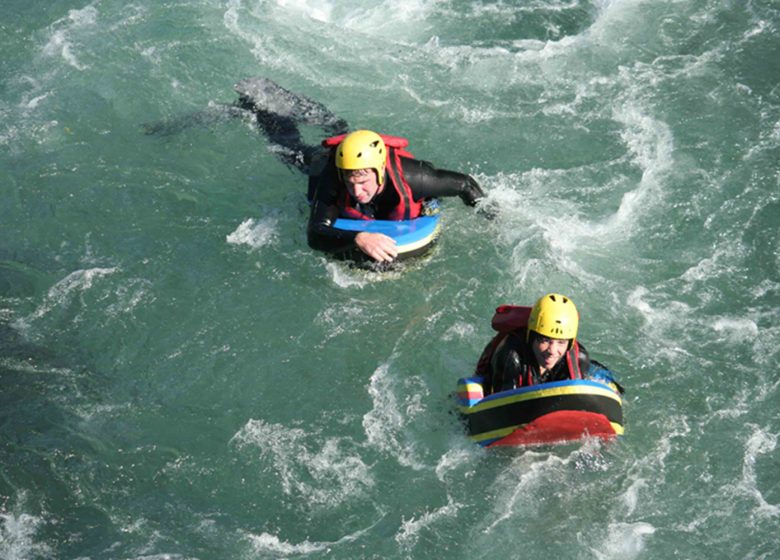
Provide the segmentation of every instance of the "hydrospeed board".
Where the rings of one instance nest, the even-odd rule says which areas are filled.
[[[472,377],[459,379],[457,397],[460,413],[464,420],[470,438],[483,446],[506,446],[545,444],[574,440],[589,436],[610,439],[623,434],[622,401],[618,387],[608,379],[598,380],[571,380],[547,383],[499,392],[483,397],[482,377]]]
[[[347,231],[377,233],[386,235],[396,240],[398,252],[398,258],[402,259],[421,255],[436,241],[440,228],[440,213],[432,216],[423,216],[410,220],[395,221],[385,220],[357,220],[341,218],[336,221],[333,227]]]

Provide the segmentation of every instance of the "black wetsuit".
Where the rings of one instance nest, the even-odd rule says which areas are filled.
[[[323,172],[313,179],[311,192],[312,204],[307,233],[309,245],[314,249],[334,253],[344,253],[356,248],[355,239],[357,232],[335,229],[332,225],[340,216],[339,195],[343,196],[345,186],[339,182],[338,173],[331,157]],[[482,190],[473,178],[465,174],[435,168],[430,162],[402,157],[400,159],[404,177],[411,189],[414,200],[419,201],[423,199],[458,196],[469,206],[475,206],[478,200],[485,196]],[[385,188],[369,203],[359,207],[360,211],[377,219],[386,219],[388,215],[399,203],[398,194],[392,186],[386,172],[384,183]]]
[[[341,253],[348,258],[360,258],[364,256],[355,243],[356,232],[337,230],[331,226],[341,214],[337,201],[344,188],[339,181],[332,154],[321,146],[306,145],[297,126],[301,123],[321,128],[328,136],[335,136],[347,131],[347,122],[331,113],[324,105],[285,89],[266,77],[253,77],[241,81],[234,86],[239,94],[239,107],[253,112],[259,126],[274,147],[274,152],[281,161],[309,175],[308,199],[312,205],[308,226],[308,242],[312,248],[336,254]],[[437,169],[428,162],[400,157],[404,177],[411,189],[413,200],[458,196],[470,207],[485,195],[475,180],[466,174]],[[359,208],[364,213],[380,220],[399,204],[397,192],[391,186],[378,194],[372,202]],[[384,185],[389,187],[390,181],[386,176]],[[492,214],[486,210],[485,215],[490,218]]]
[[[526,341],[526,330],[510,333],[504,341],[497,347],[490,360],[490,375],[488,393],[501,391],[515,388],[522,385],[528,365],[530,366],[532,380],[534,385],[549,382],[567,380],[571,378],[565,355],[551,370],[542,375],[532,349],[530,341]],[[583,376],[588,372],[590,365],[589,353],[581,343],[579,347],[579,367]]]

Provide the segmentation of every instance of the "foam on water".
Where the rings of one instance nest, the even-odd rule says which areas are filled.
[[[619,221],[637,220],[635,214],[640,211],[658,205],[664,196],[661,190],[663,174],[672,168],[674,144],[671,131],[666,124],[645,114],[642,109],[628,105],[619,109],[614,114],[615,120],[623,125],[624,129],[621,135],[633,157],[636,165],[641,171],[641,180],[637,189],[624,195],[617,214]]]
[[[527,516],[540,506],[537,500],[540,486],[550,481],[550,477],[561,471],[568,464],[571,459],[551,454],[528,452],[513,460],[509,468],[498,476],[494,484],[501,489],[493,498],[491,517],[486,526],[482,529],[482,533],[492,533],[513,519],[519,512]]]
[[[335,285],[344,289],[362,289],[373,284],[396,281],[404,276],[405,271],[416,266],[402,261],[393,263],[391,268],[374,267],[370,264],[356,266],[350,261],[341,261],[323,258],[322,263],[327,274]]]
[[[20,560],[51,557],[53,553],[50,547],[44,543],[36,540],[36,536],[41,526],[45,524],[43,517],[25,513],[23,504],[29,499],[29,494],[23,491],[18,495],[16,506],[11,511],[7,511],[4,506],[0,511],[0,557],[9,560]]]
[[[310,18],[319,22],[328,23],[331,21],[331,15],[333,10],[333,6],[329,2],[325,2],[313,0],[275,0],[275,4],[281,8],[294,12],[298,12],[304,17]]]
[[[270,424],[261,420],[249,420],[230,441],[239,448],[250,447],[259,451],[261,458],[271,462],[285,494],[304,498],[310,508],[331,508],[359,497],[368,488],[374,484],[371,472],[358,453],[349,452],[355,446],[347,439],[330,438],[322,443],[317,435],[298,428],[290,428],[277,424]],[[317,450],[310,449],[318,444],[322,446]]]
[[[476,335],[476,329],[474,325],[461,322],[457,322],[447,329],[442,336],[442,340],[446,341],[461,340],[468,340],[472,338]]]
[[[266,533],[262,533],[258,535],[247,533],[246,537],[251,543],[254,552],[258,554],[268,554],[277,557],[288,557],[294,555],[307,555],[318,552],[328,551],[334,543],[314,543],[307,541],[301,543],[295,544],[280,540],[277,536]]]
[[[751,342],[759,335],[759,328],[755,321],[746,318],[738,317],[728,317],[724,318],[717,318],[711,327],[718,333],[721,333],[726,335],[728,341],[732,343],[739,344],[745,342]]]
[[[47,43],[42,49],[45,56],[61,56],[66,63],[78,70],[86,70],[88,66],[80,62],[74,52],[73,35],[77,34],[87,28],[93,27],[97,24],[98,12],[94,6],[88,6],[80,10],[69,10],[68,17],[56,21],[51,27],[51,35]]]
[[[324,338],[318,347],[325,350],[332,339],[337,338],[346,333],[358,337],[363,330],[367,327],[367,320],[368,314],[366,308],[358,302],[352,302],[345,305],[341,303],[322,309],[314,319],[314,323],[322,327],[325,334]]]
[[[735,488],[736,492],[754,501],[755,505],[754,516],[771,518],[780,516],[780,504],[769,504],[758,487],[756,471],[756,460],[762,455],[771,454],[777,447],[778,435],[754,425],[750,426],[753,430],[745,444],[742,471],[742,477]]]
[[[438,480],[443,483],[447,483],[451,477],[455,477],[464,465],[469,465],[472,460],[482,451],[482,448],[468,444],[468,446],[456,447],[449,450],[440,457],[435,468],[435,472]]]
[[[300,2],[289,8],[285,5],[274,2],[260,3],[246,3],[239,0],[229,0],[223,18],[224,24],[228,31],[251,46],[251,53],[262,66],[279,70],[293,70],[300,75],[312,75],[313,69],[311,57],[315,56],[312,46],[299,45],[300,51],[296,52],[288,47],[287,33],[278,36],[265,34],[262,30],[266,25],[272,24],[280,28],[290,28],[290,36],[294,36],[293,28],[303,28],[322,29],[322,22],[315,19],[301,18]],[[318,9],[317,17],[327,17],[327,10]]]
[[[366,534],[376,523],[365,528],[344,536],[336,541],[330,542],[312,542],[307,540],[300,543],[294,544],[281,540],[276,536],[271,534],[265,533],[258,535],[251,533],[246,533],[245,535],[252,545],[253,552],[257,554],[270,555],[274,558],[283,557],[303,555],[304,556],[319,552],[331,553],[333,550],[358,540]]]
[[[342,288],[346,289],[363,288],[371,281],[371,276],[367,274],[356,273],[354,270],[350,270],[348,266],[342,263],[324,260],[323,264],[333,283]]]
[[[117,273],[118,268],[93,268],[74,271],[58,282],[49,289],[43,302],[30,316],[14,321],[13,326],[27,336],[32,338],[31,326],[38,320],[44,317],[53,310],[68,307],[82,293],[91,289],[96,280]]]
[[[407,428],[415,423],[415,417],[422,413],[421,404],[425,397],[424,391],[406,392],[402,387],[414,384],[419,389],[423,389],[411,379],[407,379],[398,385],[397,379],[391,371],[390,363],[381,364],[372,375],[368,390],[373,402],[373,409],[363,416],[363,426],[370,445],[385,453],[404,466],[419,470],[427,467],[419,456],[414,439],[408,433]],[[404,391],[400,395],[396,394],[399,390]]]

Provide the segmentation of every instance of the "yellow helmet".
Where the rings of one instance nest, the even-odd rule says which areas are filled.
[[[335,161],[336,167],[341,170],[351,170],[371,168],[376,171],[378,184],[381,186],[384,180],[387,152],[385,144],[381,137],[376,133],[368,130],[358,130],[347,135],[337,147]]]
[[[578,331],[579,316],[576,307],[572,301],[563,295],[555,293],[549,293],[540,298],[532,308],[528,324],[528,332],[533,331],[545,337],[556,339],[575,339]]]

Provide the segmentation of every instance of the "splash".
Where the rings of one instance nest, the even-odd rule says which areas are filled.
[[[600,550],[593,550],[596,557],[600,560],[630,560],[639,557],[645,548],[645,541],[647,537],[654,534],[656,529],[653,525],[644,522],[630,523],[611,523],[609,526],[609,532],[605,541]]]
[[[403,519],[399,530],[395,536],[396,541],[402,548],[411,549],[417,542],[421,531],[437,523],[443,518],[455,518],[461,507],[450,498],[447,504],[441,507],[431,511],[427,511],[419,516],[413,517],[409,520]]]
[[[229,234],[226,238],[227,243],[234,245],[245,245],[254,250],[270,245],[277,239],[277,226],[278,220],[274,218],[267,218],[262,220],[248,219],[242,222],[235,231]]]

